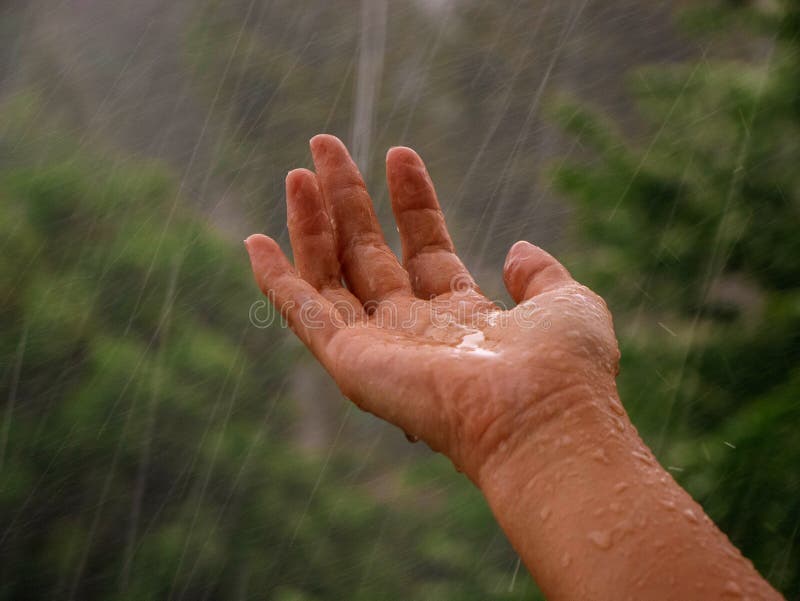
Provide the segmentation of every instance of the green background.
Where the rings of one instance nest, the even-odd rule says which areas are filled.
[[[286,243],[283,177],[288,168],[309,165],[307,138],[326,130],[361,148],[360,160],[391,242],[397,243],[381,173],[385,148],[402,142],[420,150],[437,184],[457,245],[489,294],[507,303],[498,273],[507,247],[521,237],[543,244],[610,303],[622,349],[621,396],[634,422],[661,461],[771,582],[790,599],[800,598],[800,437],[800,8],[797,2],[728,2],[682,10],[679,2],[639,9],[632,3],[315,3],[189,0],[171,3],[34,2],[0,7],[0,599],[279,599],[533,599],[539,594],[476,490],[444,460],[347,404],[286,329],[253,319],[259,298],[240,240],[252,231],[267,231]]]

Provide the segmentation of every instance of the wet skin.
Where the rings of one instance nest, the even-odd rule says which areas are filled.
[[[695,503],[658,464],[629,421],[615,391],[619,354],[609,311],[601,298],[579,283],[549,254],[528,242],[518,242],[509,251],[502,276],[517,306],[503,311],[484,296],[454,251],[432,183],[421,159],[411,148],[390,148],[386,160],[387,180],[403,249],[402,265],[386,245],[363,180],[341,141],[327,134],[310,140],[315,172],[297,168],[286,179],[288,226],[296,266],[292,266],[273,239],[259,234],[246,239],[256,281],[351,401],[446,455],[482,490],[504,531],[549,599],[780,599]]]

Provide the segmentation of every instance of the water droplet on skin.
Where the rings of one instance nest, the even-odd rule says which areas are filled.
[[[624,481],[619,481],[614,487],[615,492],[619,493],[624,491],[625,490],[629,487],[628,483]]]
[[[461,341],[456,348],[457,351],[469,352],[475,355],[490,357],[497,356],[497,352],[484,348],[480,345],[485,342],[485,337],[483,332],[479,330],[471,330],[462,337]]]
[[[548,507],[543,507],[540,512],[539,514],[542,521],[546,521],[550,515],[552,510]]]
[[[663,507],[670,511],[674,511],[676,508],[675,503],[671,500],[666,499],[662,499],[658,501]]]
[[[601,447],[592,452],[591,457],[597,461],[604,464],[609,464],[609,460],[605,453],[605,452]]]
[[[723,590],[724,594],[731,596],[741,597],[742,593],[741,589],[737,583],[731,580],[732,581],[727,581]]]
[[[419,441],[419,437],[409,433],[405,432],[405,436],[409,443],[415,443]]]
[[[635,531],[636,529],[632,521],[624,518],[617,523],[614,531],[618,533],[622,536],[625,536],[630,533]]]
[[[612,543],[610,534],[606,531],[593,531],[588,534],[589,540],[597,547],[601,549],[607,549],[611,547]]]
[[[683,512],[683,514],[690,522],[694,523],[698,523],[698,521],[697,517],[694,512],[690,509],[686,508]]]
[[[624,409],[620,401],[613,397],[609,397],[609,405],[612,410],[615,413],[620,416],[624,415],[625,413]]]
[[[571,561],[571,557],[570,557],[569,553],[565,552],[562,556],[560,561],[561,567],[565,568],[568,567]]]
[[[651,459],[646,453],[639,451],[632,451],[631,455],[646,464],[650,464],[651,463]]]

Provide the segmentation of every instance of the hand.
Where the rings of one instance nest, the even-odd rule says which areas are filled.
[[[505,311],[483,296],[454,250],[434,189],[421,158],[409,148],[393,147],[387,154],[387,180],[403,249],[402,266],[386,244],[362,178],[341,141],[330,135],[319,135],[310,140],[316,173],[301,169],[289,172],[286,182],[288,224],[296,271],[272,239],[255,234],[246,241],[257,283],[286,317],[290,326],[333,377],[344,394],[362,408],[402,428],[410,438],[419,438],[448,456],[476,482],[490,457],[510,453],[517,442],[533,432],[541,422],[564,408],[564,392],[577,387],[612,388],[619,355],[608,309],[599,297],[573,280],[565,268],[546,252],[526,242],[515,243],[504,266],[504,281],[517,306]]]

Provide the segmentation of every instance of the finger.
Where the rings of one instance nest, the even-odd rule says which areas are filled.
[[[516,302],[521,302],[532,297],[570,282],[572,278],[567,269],[548,253],[536,246],[524,241],[519,241],[512,246],[506,258],[504,269],[504,281],[507,289]]]
[[[328,300],[339,308],[340,313],[356,316],[363,315],[363,309],[358,301],[342,284],[342,275],[337,255],[333,227],[314,174],[306,169],[297,169],[289,172],[286,179],[287,222],[296,268],[300,276],[315,288]]]
[[[294,257],[295,266],[300,276],[316,288],[331,287],[341,283],[341,272],[337,257],[333,228],[314,174],[306,169],[296,169],[288,173],[286,180],[287,223]]]
[[[287,320],[290,327],[321,361],[325,362],[325,348],[335,333],[344,325],[335,308],[316,290],[307,282],[298,276],[287,259],[274,240],[264,235],[254,234],[245,241],[255,278],[262,291]]]
[[[407,275],[392,252],[386,244],[361,175],[342,142],[333,136],[321,134],[312,138],[310,144],[320,188],[333,220],[336,235],[338,255],[345,280],[348,286],[363,303],[382,300],[394,295],[411,296],[411,287]]]
[[[403,263],[409,275],[415,294],[422,298],[430,298],[452,291],[475,286],[474,280],[456,254],[433,185],[422,160],[411,148],[393,147],[387,154],[386,160],[388,184],[394,213],[399,229],[403,251]]]

